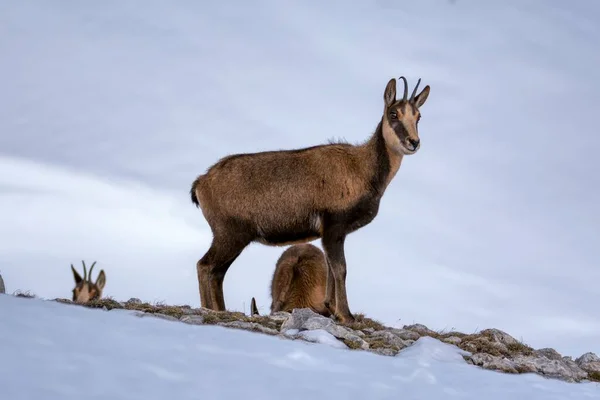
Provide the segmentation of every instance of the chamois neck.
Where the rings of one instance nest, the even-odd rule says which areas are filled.
[[[388,147],[385,141],[382,130],[383,122],[383,117],[375,131],[369,139],[364,145],[370,156],[371,168],[373,172],[371,180],[371,185],[378,195],[382,195],[390,182],[398,170],[402,159],[402,155],[398,154]]]

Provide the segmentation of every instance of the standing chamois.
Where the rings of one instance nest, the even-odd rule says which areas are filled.
[[[71,264],[71,268],[73,273],[76,286],[73,290],[72,301],[80,303],[86,303],[93,300],[99,300],[102,296],[102,292],[106,282],[106,275],[103,269],[101,270],[97,278],[95,283],[92,282],[91,277],[93,268],[96,262],[93,263],[90,268],[89,275],[87,274],[85,262],[82,259],[83,269],[83,279]]]
[[[291,246],[285,250],[277,261],[271,284],[271,313],[282,311],[290,312],[294,309],[301,308],[310,308],[315,312],[327,317],[331,315],[324,303],[325,301],[328,273],[327,261],[324,253],[317,247],[309,243],[304,243]],[[258,315],[255,298],[251,300],[251,315]]]
[[[346,236],[371,222],[378,213],[380,201],[387,187],[397,172],[404,156],[416,153],[420,147],[418,128],[421,107],[428,98],[430,87],[426,87],[416,96],[420,78],[409,99],[406,79],[401,77],[404,83],[404,94],[401,100],[396,100],[396,80],[391,78],[385,89],[383,114],[374,133],[362,144],[333,143],[293,150],[282,150],[230,155],[221,159],[193,182],[190,192],[192,202],[200,208],[212,231],[213,239],[210,248],[197,263],[197,269],[201,306],[218,311],[226,311],[223,293],[223,283],[226,272],[245,247],[254,242],[277,246],[307,242],[320,238],[328,261],[328,279],[325,305],[342,323],[355,321],[348,304],[346,286],[346,265],[344,246]]]

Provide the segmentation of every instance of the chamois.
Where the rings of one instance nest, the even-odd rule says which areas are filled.
[[[329,318],[330,312],[324,304],[326,292],[328,273],[327,261],[322,250],[310,243],[304,243],[291,246],[285,250],[277,261],[271,284],[271,313],[282,311],[290,312],[297,308],[309,308],[316,312]],[[251,300],[251,315],[258,315],[255,299]]]
[[[89,275],[87,272],[85,263],[82,259],[83,269],[83,279],[71,264],[71,268],[74,276],[75,284],[76,284],[73,290],[72,301],[80,303],[86,303],[89,301],[101,299],[103,289],[106,283],[106,275],[103,269],[101,270],[94,284],[91,279],[93,269],[96,262],[93,263],[90,268]]]
[[[218,311],[226,311],[223,293],[223,283],[227,270],[244,249],[253,241],[275,246],[308,242],[320,238],[328,263],[328,279],[325,305],[342,323],[355,321],[349,309],[345,282],[347,273],[344,246],[346,236],[371,222],[377,215],[381,199],[387,187],[397,172],[404,156],[416,153],[420,147],[418,128],[421,107],[427,99],[431,88],[427,86],[416,96],[420,78],[409,99],[406,79],[401,77],[404,83],[404,94],[402,100],[396,100],[396,79],[390,79],[383,94],[384,104],[382,117],[371,137],[361,144],[333,143],[292,150],[281,150],[229,155],[222,158],[194,180],[190,190],[191,200],[202,212],[212,231],[213,239],[210,248],[197,263],[197,269],[201,306]]]

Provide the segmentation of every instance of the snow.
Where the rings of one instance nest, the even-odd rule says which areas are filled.
[[[138,318],[128,312],[106,311],[0,294],[0,391],[3,399],[17,400],[32,399],[56,400],[81,399],[199,399],[414,399],[426,400],[441,399],[521,399],[536,400],[600,399],[600,387],[594,383],[567,383],[534,375],[510,375],[481,369],[468,364],[462,358],[462,350],[431,338],[422,338],[393,358],[364,352],[339,349],[328,345],[289,340],[256,333],[215,326],[197,326],[155,318]],[[321,331],[312,334],[322,342],[331,343]]]

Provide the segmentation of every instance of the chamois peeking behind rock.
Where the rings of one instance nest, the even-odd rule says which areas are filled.
[[[271,283],[271,313],[282,311],[290,312],[297,308],[310,308],[315,312],[327,317],[331,315],[324,303],[325,301],[328,273],[327,261],[321,249],[309,243],[292,245],[283,252],[276,264]],[[258,315],[255,298],[251,300],[251,315]]]
[[[428,98],[431,87],[427,86],[417,95],[418,81],[409,99],[406,79],[401,77],[404,83],[404,95],[400,100],[396,100],[396,79],[391,79],[385,88],[383,113],[375,131],[366,141],[360,144],[332,143],[294,150],[282,150],[230,155],[223,158],[194,180],[190,192],[192,202],[200,208],[212,231],[213,239],[210,248],[197,263],[200,298],[202,307],[218,311],[226,311],[223,293],[223,283],[226,272],[245,247],[254,242],[277,246],[311,241],[320,237],[328,263],[328,279],[325,305],[342,323],[355,321],[349,309],[345,282],[347,271],[344,249],[345,236],[371,222],[377,214],[382,196],[399,169],[404,156],[416,153],[420,147],[418,124],[421,117],[420,108]]]
[[[86,303],[93,300],[97,300],[101,298],[103,289],[106,283],[106,275],[103,269],[101,270],[94,284],[91,279],[93,269],[96,263],[95,261],[90,268],[89,274],[87,274],[85,262],[82,259],[83,269],[83,279],[71,264],[71,268],[74,276],[75,284],[76,284],[73,290],[72,301],[80,303]]]

